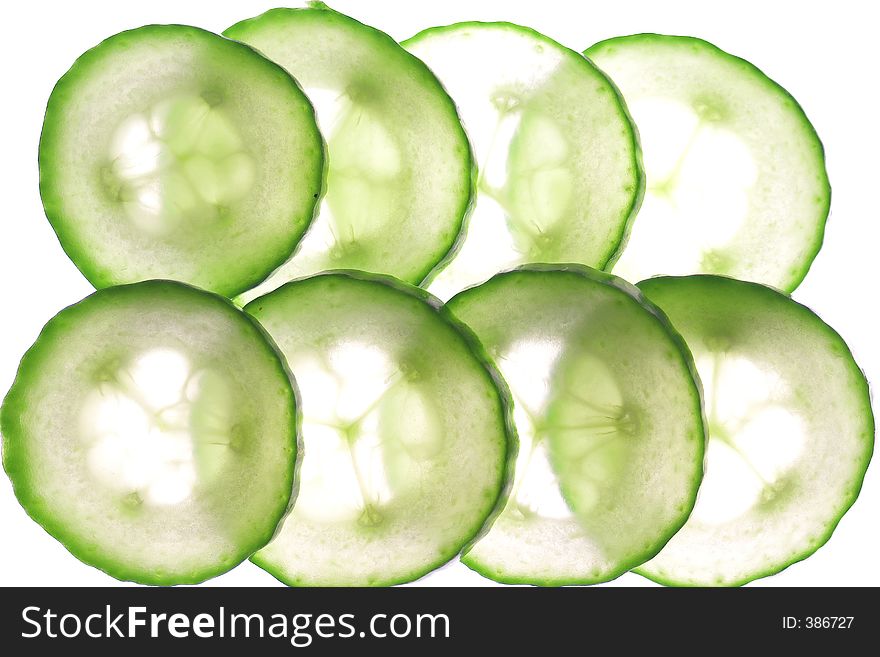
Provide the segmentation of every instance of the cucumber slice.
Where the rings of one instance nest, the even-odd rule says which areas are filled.
[[[88,280],[98,288],[152,278],[169,278],[184,281],[231,297],[264,279],[289,256],[310,223],[323,186],[324,148],[310,103],[287,72],[245,46],[197,28],[175,25],[153,25],[116,34],[81,56],[55,86],[47,107],[39,149],[40,189],[45,211],[65,251]]]
[[[297,450],[298,406],[283,360],[257,324],[225,299],[176,282],[150,281],[100,290],[51,319],[24,358],[0,412],[4,467],[25,510],[77,558],[119,579],[164,585],[200,582],[231,569],[269,541],[289,504]]]
[[[710,436],[706,474],[695,510],[685,526],[656,557],[637,571],[656,581],[676,585],[739,585],[777,572],[806,557],[823,545],[857,496],[873,449],[874,424],[867,382],[841,337],[808,309],[769,287],[716,276],[648,279],[638,285],[647,296],[665,310],[690,345],[704,383]]]
[[[642,198],[643,180],[637,136],[626,109],[613,84],[585,58],[533,30],[508,23],[463,23],[425,30],[402,44],[430,65],[456,101],[473,143],[479,165],[478,200],[462,250],[429,288],[444,298],[470,285],[484,281],[498,270],[529,262],[576,262],[602,268],[614,257]]]
[[[634,282],[658,274],[719,274],[765,283],[791,292],[805,276],[821,246],[831,199],[822,144],[795,98],[751,64],[697,38],[641,34],[602,41],[584,52],[618,84],[638,125],[644,150],[648,184],[647,194],[627,247],[612,271]]]
[[[662,315],[631,286],[618,278],[583,267],[534,265],[497,275],[481,286],[462,292],[449,302],[450,309],[477,333],[509,384],[515,401],[514,416],[521,443],[513,487],[507,506],[489,531],[463,559],[469,567],[499,582],[547,585],[586,584],[609,580],[654,556],[686,519],[692,508],[701,476],[705,437],[700,392],[689,351]]]
[[[230,27],[224,34],[253,46],[294,74],[314,102],[330,155],[327,194],[318,217],[294,257],[267,281],[241,298],[247,301],[268,292],[290,280],[329,269],[351,268],[392,275],[418,285],[454,246],[471,202],[473,169],[470,147],[452,101],[426,66],[382,32],[332,10],[322,3],[310,3],[306,9],[275,9]]]
[[[335,272],[289,283],[246,306],[275,338],[302,386],[306,455],[302,466],[299,499],[276,539],[252,558],[254,562],[288,585],[389,585],[413,580],[447,562],[478,534],[493,512],[507,478],[509,445],[506,389],[472,335],[440,304],[423,291],[390,279],[357,272]]]

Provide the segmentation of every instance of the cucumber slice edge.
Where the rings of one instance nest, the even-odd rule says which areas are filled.
[[[731,587],[740,587],[757,580],[777,574],[813,555],[829,541],[837,527],[858,498],[864,483],[864,477],[872,459],[876,440],[876,421],[873,415],[871,386],[863,369],[859,367],[848,345],[838,332],[807,306],[793,299],[789,293],[761,283],[737,279],[732,277],[714,274],[694,274],[685,276],[658,276],[640,281],[637,285],[640,290],[644,286],[651,287],[655,282],[667,280],[672,281],[684,279],[711,279],[722,286],[731,282],[740,285],[744,285],[769,296],[782,296],[793,303],[792,309],[813,321],[818,321],[824,333],[831,338],[856,367],[860,375],[857,379],[866,404],[865,412],[872,438],[863,458],[863,462],[860,468],[862,475],[840,508],[840,512],[837,518],[829,524],[827,531],[822,535],[814,546],[808,547],[794,556],[787,563],[765,569],[753,575],[725,584]],[[639,566],[631,570],[641,576],[660,585],[679,588],[698,588],[704,586],[698,583],[678,581],[647,572]]]
[[[802,126],[813,141],[821,168],[825,173],[823,183],[823,202],[821,211],[824,218],[818,225],[814,241],[806,252],[802,268],[795,274],[781,290],[789,293],[794,291],[802,283],[823,246],[826,226],[829,219],[832,189],[826,167],[825,147],[815,128],[797,99],[784,87],[769,76],[752,62],[733,54],[702,38],[685,35],[672,35],[648,32],[606,38],[597,42],[583,51],[584,56],[589,59],[591,54],[614,45],[617,41],[677,42],[703,48],[738,66],[763,84],[772,88],[779,93],[790,103]],[[617,253],[615,260],[624,252],[622,247]],[[613,262],[608,265],[609,270]]]
[[[63,251],[88,282],[97,289],[130,284],[137,281],[118,282],[111,269],[94,260],[88,250],[74,231],[70,231],[64,220],[61,195],[54,185],[48,182],[46,159],[54,158],[57,151],[57,133],[64,121],[61,109],[57,107],[57,98],[65,98],[70,87],[76,83],[83,74],[84,69],[104,57],[106,49],[120,47],[117,41],[121,42],[135,34],[163,33],[169,28],[201,37],[216,37],[239,49],[257,55],[254,59],[293,86],[309,107],[316,140],[321,154],[320,166],[316,171],[318,178],[313,183],[313,188],[317,190],[310,214],[299,231],[291,235],[290,243],[269,268],[234,287],[208,290],[232,298],[243,293],[265,280],[291,257],[317,215],[323,198],[326,194],[329,160],[326,142],[317,127],[317,119],[313,105],[295,78],[283,68],[264,56],[249,45],[196,26],[173,23],[164,24],[154,23],[124,30],[108,37],[84,51],[55,83],[48,97],[39,139],[37,158],[39,177],[39,192],[45,214]],[[167,280],[158,278],[145,280]]]
[[[99,289],[81,300],[63,308],[44,325],[35,341],[23,355],[11,387],[0,405],[0,442],[2,446],[2,466],[11,484],[16,498],[27,515],[77,559],[89,567],[96,568],[116,580],[156,586],[187,585],[199,584],[229,571],[242,563],[272,540],[295,502],[298,483],[298,473],[303,451],[301,426],[302,412],[298,389],[285,360],[273,340],[253,317],[243,312],[228,298],[179,281],[159,279],[143,281]],[[295,461],[289,469],[284,489],[292,491],[277,512],[278,520],[270,531],[254,540],[233,564],[223,564],[186,575],[179,574],[159,575],[100,557],[100,552],[82,546],[76,537],[71,538],[67,529],[46,506],[37,492],[32,490],[26,477],[14,476],[29,470],[22,451],[14,446],[24,438],[19,420],[23,406],[22,399],[43,356],[43,346],[62,337],[66,329],[63,325],[71,315],[85,312],[84,305],[91,305],[105,296],[115,296],[121,293],[146,293],[157,287],[196,291],[226,309],[231,309],[246,322],[250,329],[265,340],[280,372],[290,384],[294,406],[289,429],[292,436]]]
[[[449,95],[442,83],[422,60],[411,53],[399,42],[383,31],[336,10],[319,0],[308,0],[304,7],[279,7],[271,8],[255,16],[236,22],[222,32],[222,36],[236,41],[235,31],[241,27],[278,16],[286,16],[296,12],[322,12],[333,15],[336,19],[353,24],[374,36],[377,40],[389,43],[403,52],[418,69],[424,82],[441,90],[439,96],[459,127],[459,133],[468,151],[467,164],[467,193],[457,214],[459,218],[457,227],[447,244],[438,249],[443,255],[410,280],[402,282],[425,288],[457,255],[465,241],[470,216],[476,204],[478,172],[472,145],[463,125],[455,102]],[[329,154],[326,141],[322,136],[325,153],[322,192],[315,206],[312,220],[316,219],[327,191],[327,175],[329,168]],[[269,278],[273,272],[239,293],[243,294]],[[327,271],[356,272],[361,270],[341,268]],[[288,260],[296,256],[295,247]],[[276,269],[286,263],[285,259]],[[395,278],[392,274],[385,275]]]
[[[474,27],[479,28],[496,27],[526,34],[538,40],[569,52],[584,61],[584,65],[604,79],[613,91],[623,124],[627,126],[633,154],[632,169],[635,173],[636,189],[630,206],[625,209],[627,216],[617,237],[616,246],[611,250],[599,269],[603,271],[609,271],[622,254],[645,195],[646,187],[646,178],[638,129],[630,113],[623,96],[614,81],[585,55],[558,42],[533,28],[508,21],[479,21],[473,20],[426,28],[399,43],[404,48],[426,37],[461,28]],[[477,204],[476,182],[479,174],[476,168],[476,164],[473,160],[474,186],[470,210]],[[448,261],[444,261],[444,266],[452,261],[466,238],[466,227],[465,225],[455,252],[451,252]],[[439,267],[421,285],[427,285],[441,272]]]
[[[471,328],[456,317],[446,304],[426,290],[391,276],[350,269],[326,270],[309,277],[289,281],[263,296],[269,296],[289,286],[322,277],[342,276],[351,279],[383,285],[427,304],[441,319],[461,336],[470,352],[476,359],[498,392],[506,438],[504,466],[500,469],[499,492],[479,526],[468,532],[470,538],[453,554],[443,555],[420,570],[393,578],[382,579],[370,585],[376,587],[393,586],[409,583],[422,578],[449,563],[457,555],[461,555],[461,561],[467,565],[465,556],[481,537],[490,530],[495,520],[503,511],[513,484],[513,477],[519,444],[513,416],[513,398],[508,386],[494,362]],[[248,559],[280,582],[288,586],[298,586],[302,585],[285,576],[281,569],[274,567],[257,552]],[[257,304],[264,297],[258,297],[244,306],[244,313],[251,316],[248,307]],[[301,466],[302,458],[297,458],[297,467]],[[284,521],[278,524],[279,531]]]
[[[648,552],[648,556],[636,558],[633,563],[622,565],[616,573],[598,578],[547,578],[539,581],[527,576],[506,576],[464,554],[461,560],[467,567],[483,576],[503,584],[524,585],[547,587],[592,585],[611,581],[630,571],[636,572],[638,567],[658,554],[666,544],[685,524],[696,501],[705,467],[705,457],[708,440],[708,423],[704,408],[702,384],[689,348],[681,335],[674,327],[664,312],[655,304],[635,285],[613,274],[577,263],[558,264],[528,263],[499,273],[484,283],[464,290],[455,295],[448,303],[454,306],[454,300],[471,290],[508,275],[514,275],[518,272],[563,272],[605,285],[618,291],[649,312],[667,332],[681,357],[695,384],[697,409],[703,432],[703,439],[701,447],[703,465],[698,476],[694,478],[688,498],[688,511]]]

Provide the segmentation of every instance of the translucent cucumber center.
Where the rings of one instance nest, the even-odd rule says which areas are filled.
[[[421,386],[417,373],[399,365],[385,352],[375,346],[351,342],[334,345],[321,360],[309,354],[296,355],[290,360],[303,394],[305,452],[296,511],[317,522],[351,522],[366,528],[381,527],[388,517],[389,509],[404,496],[418,491],[427,471],[443,448],[442,422]]]
[[[530,102],[514,89],[499,88],[494,90],[482,112],[471,118],[485,131],[473,133],[478,172],[477,190],[479,198],[468,228],[467,239],[453,261],[431,285],[431,291],[442,298],[447,298],[464,288],[487,279],[496,272],[526,262],[554,262],[559,260],[555,254],[565,239],[558,234],[569,220],[574,186],[570,148],[560,128],[540,107],[540,103]]]
[[[231,393],[221,376],[209,369],[193,370],[186,357],[174,350],[159,349],[149,351],[127,362],[110,361],[95,374],[96,388],[88,394],[80,418],[80,433],[85,443],[87,468],[98,483],[120,494],[124,504],[135,510],[143,504],[158,506],[178,504],[190,498],[199,485],[209,483],[222,471],[236,445],[236,431],[229,414]]]
[[[552,410],[548,415],[547,430],[550,436],[551,459],[567,499],[582,520],[588,520],[595,510],[613,508],[618,504],[617,496],[625,487],[627,466],[638,443],[642,415],[636,406],[626,401],[611,368],[598,356],[585,350],[567,354],[564,372],[558,376]]]
[[[508,162],[508,173],[504,195],[509,227],[519,251],[529,260],[538,262],[557,259],[553,253],[559,246],[555,233],[559,225],[569,219],[569,209],[572,203],[574,182],[570,146],[556,123],[537,109],[532,108],[523,115],[510,147]]]
[[[681,274],[699,270],[723,274],[731,274],[737,257],[727,250],[743,228],[750,211],[750,198],[758,179],[758,168],[750,149],[729,124],[728,111],[723,100],[702,97],[694,99],[690,105],[664,98],[635,99],[629,106],[640,132],[647,183],[646,194],[630,240],[614,271],[628,280],[636,281],[658,273]]]
[[[549,380],[561,353],[561,344],[554,341],[525,340],[511,346],[496,362],[509,386],[514,400],[514,418],[520,442],[520,448],[517,458],[513,488],[505,511],[514,518],[526,520],[536,517],[553,518],[570,518],[572,514],[562,495],[556,473],[551,468],[544,426],[546,422],[546,408],[550,387]]]
[[[142,113],[129,116],[116,129],[110,144],[109,163],[102,172],[102,179],[108,194],[122,205],[127,216],[136,227],[152,235],[164,235],[193,227],[201,228],[222,221],[231,205],[245,197],[253,187],[256,175],[256,163],[246,150],[238,130],[225,113],[222,102],[210,94],[179,97],[161,102]]]
[[[639,413],[625,402],[611,370],[599,357],[580,351],[572,353],[571,347],[558,340],[530,337],[513,343],[496,361],[511,390],[514,401],[514,417],[520,442],[512,491],[505,512],[509,518],[521,521],[540,519],[568,520],[576,517],[582,526],[590,527],[590,517],[596,511],[614,507],[614,496],[639,429]]]
[[[404,196],[400,190],[407,174],[400,147],[389,123],[389,118],[371,107],[356,89],[347,90],[307,89],[313,101],[321,127],[327,137],[329,157],[327,192],[319,221],[301,246],[301,257],[316,256],[329,258],[339,264],[356,264],[366,241],[384,239],[391,223],[401,215],[398,206]]]
[[[731,521],[751,511],[770,510],[789,499],[798,485],[795,466],[804,448],[805,432],[802,420],[792,410],[793,393],[779,376],[744,358],[716,353],[698,359],[697,364],[703,382],[710,437],[706,470],[692,520],[707,525],[716,525]]]

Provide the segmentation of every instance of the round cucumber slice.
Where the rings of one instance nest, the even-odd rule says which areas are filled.
[[[529,262],[576,262],[602,268],[614,257],[642,198],[643,179],[637,135],[615,86],[586,59],[534,30],[507,23],[463,23],[425,30],[402,44],[430,65],[456,101],[473,144],[479,166],[478,198],[462,250],[429,288],[444,298],[470,285],[484,281],[498,270]]]
[[[821,246],[830,202],[830,189],[824,163],[823,146],[795,98],[751,64],[697,38],[642,34],[601,41],[584,52],[618,84],[640,129],[648,181],[646,196],[628,243],[613,272],[634,281],[658,274],[719,274],[765,283],[790,292],[802,281]]]
[[[841,337],[808,309],[769,287],[721,277],[701,276],[655,278],[638,284],[645,294],[663,309],[691,347],[704,384],[710,437],[706,474],[693,515],[658,555],[637,571],[658,582],[676,585],[738,585],[775,573],[813,553],[828,540],[838,522],[857,497],[873,448],[874,424],[867,382]]]
[[[509,453],[514,451],[509,437],[507,391],[472,335],[438,302],[423,291],[389,279],[356,272],[335,272],[289,283],[247,305],[246,311],[256,316],[278,342],[303,390],[305,457],[301,468],[299,498],[275,540],[253,557],[255,563],[289,585],[389,585],[413,580],[447,562],[475,537],[493,513],[507,479]]]
[[[610,580],[655,555],[685,521],[692,508],[701,476],[705,440],[700,391],[689,352],[663,316],[630,285],[610,275],[574,265],[560,267],[533,265],[497,275],[482,285],[460,293],[449,302],[449,308],[476,332],[509,384],[514,400],[514,416],[521,443],[513,487],[507,506],[487,534],[465,555],[464,562],[479,573],[501,582],[546,585],[587,584]]]
[[[329,162],[327,193],[318,216],[294,257],[263,284],[241,297],[247,301],[271,291],[287,281],[329,269],[351,268],[387,274],[418,285],[444,258],[456,242],[471,201],[473,170],[470,147],[453,103],[429,69],[386,34],[315,2],[304,9],[275,9],[230,27],[223,34],[251,45],[288,70],[303,85],[316,108],[321,126],[328,140]]]
[[[25,511],[79,559],[119,579],[162,585],[196,583],[229,570],[270,541],[289,504],[297,450],[298,406],[284,362],[260,327],[226,299],[177,282],[149,281],[100,290],[51,319],[24,358],[0,412],[4,468]]]
[[[248,47],[197,28],[177,25],[152,25],[116,34],[81,56],[55,86],[47,106],[39,148],[40,188],[45,211],[66,253],[89,281],[98,288],[153,278],[181,280],[231,297],[257,284],[288,258],[311,221],[323,187],[324,150],[312,107],[295,82],[286,72]]]

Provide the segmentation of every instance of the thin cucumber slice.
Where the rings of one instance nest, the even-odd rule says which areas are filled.
[[[643,34],[605,40],[584,51],[620,88],[637,123],[643,145],[648,182],[646,197],[625,250],[612,271],[633,282],[658,274],[718,274],[764,283],[790,292],[802,281],[820,248],[830,204],[830,187],[825,169],[823,148],[811,123],[792,96],[753,65],[697,38]]]
[[[388,274],[417,285],[442,261],[456,242],[471,201],[473,170],[470,147],[453,103],[429,69],[386,34],[315,2],[304,9],[275,9],[230,27],[223,34],[251,45],[288,70],[301,83],[315,105],[321,126],[328,140],[329,166],[327,194],[316,220],[294,257],[260,286],[241,297],[245,302],[268,292],[290,280],[329,269],[350,268]]]
[[[256,316],[278,343],[303,388],[305,454],[297,503],[274,541],[252,558],[255,563],[289,585],[388,585],[414,580],[451,559],[481,531],[502,495],[513,447],[509,437],[507,391],[474,338],[441,304],[421,290],[390,279],[357,272],[334,272],[289,283],[247,305],[246,311]]]
[[[560,267],[533,265],[497,275],[481,286],[460,293],[449,302],[449,308],[476,332],[509,384],[515,402],[514,416],[521,443],[512,492],[506,507],[487,534],[464,557],[465,564],[499,582],[547,585],[586,584],[609,580],[653,557],[685,521],[692,508],[701,477],[705,437],[700,392],[689,352],[663,316],[630,285],[613,276],[574,265]]]
[[[611,82],[585,58],[533,30],[508,23],[463,23],[425,30],[402,44],[432,67],[459,107],[479,162],[478,198],[466,239],[459,254],[429,287],[443,299],[470,285],[484,281],[498,270],[529,262],[575,262],[603,268],[613,259],[642,198],[643,179],[637,135],[622,100]]]
[[[4,468],[24,509],[77,558],[119,579],[162,585],[196,583],[231,569],[270,541],[289,504],[297,452],[298,405],[284,362],[260,326],[225,299],[173,281],[150,281],[100,290],[51,319],[24,358],[0,412]]]
[[[765,286],[714,276],[649,279],[638,286],[665,311],[692,349],[704,385],[710,437],[706,474],[695,510],[685,526],[656,557],[637,571],[656,581],[676,585],[739,585],[777,572],[815,552],[825,542],[857,496],[873,449],[874,423],[867,381],[840,336],[807,308]]]
[[[116,34],[81,56],[55,86],[47,106],[39,148],[40,188],[45,211],[66,253],[89,281],[98,288],[153,278],[175,278],[230,297],[257,284],[288,258],[312,219],[323,186],[324,150],[312,107],[293,79],[283,70],[248,47],[197,28],[177,25],[152,25]]]

